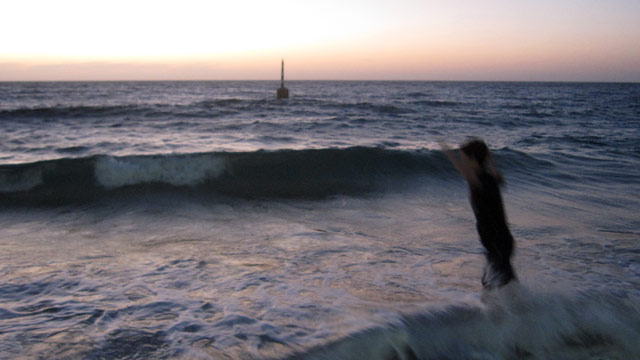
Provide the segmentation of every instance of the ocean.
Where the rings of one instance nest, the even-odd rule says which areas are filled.
[[[74,82],[0,83],[0,359],[640,359],[640,154],[640,84],[574,83],[289,81],[290,99],[276,100],[276,81],[213,81],[209,82]],[[483,291],[480,280],[485,262],[465,184],[440,149],[441,140],[455,146],[472,136],[486,140],[507,182],[502,195],[516,246],[513,262],[519,281],[497,290]]]

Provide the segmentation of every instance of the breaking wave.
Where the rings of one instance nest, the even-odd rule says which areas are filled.
[[[335,195],[359,196],[394,188],[405,188],[411,184],[436,185],[433,181],[456,178],[454,169],[441,151],[432,150],[403,150],[372,147],[338,148],[236,152],[221,152],[119,156],[99,155],[88,157],[72,157],[31,163],[0,165],[0,205],[59,204],[95,201],[125,190],[127,194],[143,191],[147,193],[186,192],[246,198],[302,198],[315,199]],[[570,161],[526,153],[506,148],[495,151],[497,162],[511,183],[523,181],[532,186],[539,186],[559,180],[572,180]],[[614,180],[632,182],[632,175],[614,173]],[[581,180],[573,175],[574,183]]]
[[[323,344],[288,357],[289,360],[367,359],[376,360],[409,359],[421,360],[440,359],[624,359],[636,358],[640,351],[640,344],[636,341],[640,334],[640,305],[636,299],[600,294],[563,295],[559,294],[535,294],[518,284],[514,284],[486,296],[485,306],[454,305],[428,312],[403,316],[395,324],[383,325],[350,335],[329,344]]]
[[[90,201],[102,198],[116,191],[178,191],[182,190],[249,198],[274,197],[290,198],[294,197],[315,198],[338,194],[361,194],[377,190],[382,180],[428,173],[435,176],[452,171],[442,153],[434,151],[405,151],[358,147],[340,149],[320,149],[241,152],[222,152],[119,157],[102,155],[84,158],[66,158],[26,164],[0,166],[0,198],[4,204],[59,204]]]

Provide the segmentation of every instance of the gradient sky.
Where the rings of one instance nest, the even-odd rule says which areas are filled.
[[[470,80],[582,81],[640,81],[640,0],[540,0],[533,1],[471,0],[313,0],[208,0],[112,0],[108,1],[76,0],[9,0],[0,4],[0,81],[27,80],[174,80],[279,79],[280,58],[285,58],[287,79]]]

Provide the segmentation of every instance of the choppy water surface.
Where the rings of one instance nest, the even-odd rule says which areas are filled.
[[[631,84],[456,83],[402,82],[291,82],[291,100],[275,101],[275,82],[118,82],[114,83],[0,83],[0,352],[3,358],[302,358],[309,359],[414,358],[539,359],[632,358],[640,353],[636,340],[640,332],[639,271],[640,206],[640,85]],[[464,184],[436,146],[441,138],[455,144],[472,135],[483,137],[491,146],[508,182],[504,201],[518,248],[514,262],[521,283],[490,294],[481,292],[483,258]]]

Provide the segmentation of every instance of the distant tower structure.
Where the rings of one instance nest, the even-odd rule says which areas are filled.
[[[284,85],[284,61],[282,58],[281,71],[281,84],[280,88],[277,89],[277,99],[288,99],[289,97],[289,91]]]

